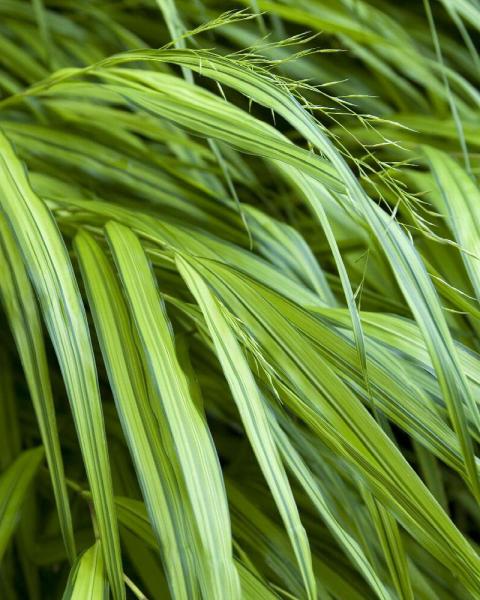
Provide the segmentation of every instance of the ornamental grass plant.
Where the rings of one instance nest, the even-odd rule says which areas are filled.
[[[0,0],[0,600],[169,600],[480,600],[480,305],[480,5],[477,0],[242,0],[236,3],[217,0]]]

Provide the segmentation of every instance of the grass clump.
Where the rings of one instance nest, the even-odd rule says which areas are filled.
[[[0,1],[0,295],[2,310],[0,433],[0,597],[9,600],[126,598],[223,600],[291,598],[439,600],[480,598],[478,441],[480,433],[480,211],[478,5],[466,0],[391,3],[380,0],[259,0],[225,4],[214,0],[121,2],[50,0]]]

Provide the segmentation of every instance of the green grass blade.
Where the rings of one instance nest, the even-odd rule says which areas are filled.
[[[407,563],[405,552],[397,523],[394,518],[376,498],[367,490],[363,493],[369,511],[378,533],[383,551],[398,597],[404,600],[414,600],[414,596]]]
[[[180,271],[201,309],[204,316],[224,372],[235,400],[248,436],[261,468],[273,495],[295,552],[309,598],[316,598],[316,588],[308,540],[300,519],[293,495],[271,432],[266,412],[263,405],[257,385],[237,340],[212,293],[189,261],[177,256],[177,262]]]
[[[107,600],[109,596],[108,591],[108,584],[104,570],[104,565],[101,548],[101,542],[99,540],[78,558],[77,562],[73,567],[63,595],[63,600]]]
[[[185,525],[182,521],[182,511],[186,510],[185,504],[176,492],[177,483],[171,470],[169,458],[164,451],[159,429],[155,427],[155,416],[150,407],[140,361],[129,317],[119,284],[112,267],[98,243],[87,232],[80,232],[75,239],[75,248],[80,264],[96,328],[120,417],[134,462],[152,525],[157,537],[168,576],[173,596],[179,599],[194,598],[196,593],[195,573],[187,550],[195,542],[185,537]]]
[[[65,246],[52,217],[45,205],[32,190],[23,168],[7,139],[1,133],[0,138],[0,204],[14,233],[40,302],[41,309],[63,373],[86,469],[92,491],[93,501],[107,571],[115,600],[121,600],[124,596],[120,551],[113,499],[107,448],[94,359],[83,306]]]
[[[202,547],[203,578],[206,586],[205,592],[212,598],[223,598],[226,594],[233,599],[239,596],[238,576],[233,564],[229,520],[223,483],[215,450],[205,421],[190,397],[187,380],[178,362],[173,341],[171,326],[161,299],[158,293],[151,269],[144,251],[137,237],[127,228],[112,222],[107,225],[106,230],[143,348],[148,360],[151,376],[162,401],[162,411],[171,433],[199,530]]]
[[[434,201],[450,228],[462,252],[462,258],[477,299],[480,299],[480,192],[475,182],[457,163],[445,153],[431,147],[423,147],[424,152],[428,161],[438,194]]]
[[[0,293],[12,330],[28,384],[42,438],[57,506],[62,533],[69,558],[72,563],[76,554],[72,519],[66,485],[52,393],[40,319],[35,296],[19,251],[9,227],[4,217],[0,214],[0,269],[3,275],[0,281]]]
[[[39,447],[34,449],[24,451],[19,456],[3,473],[0,478],[0,562],[4,555],[11,537],[15,530],[18,523],[23,503],[25,500],[32,482],[43,459],[44,453],[43,448]]]

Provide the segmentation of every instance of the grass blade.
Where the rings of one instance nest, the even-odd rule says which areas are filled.
[[[115,600],[121,600],[124,596],[120,551],[115,515],[107,448],[94,359],[83,306],[65,246],[52,217],[45,205],[32,191],[24,170],[7,139],[0,133],[0,204],[15,235],[25,263],[39,299],[42,312],[60,363],[69,397],[86,469],[92,491],[93,501],[107,571]]]
[[[0,283],[0,293],[12,330],[28,384],[41,434],[47,461],[49,467],[63,536],[70,562],[75,559],[76,553],[72,519],[66,485],[52,393],[40,319],[34,294],[26,270],[12,234],[4,217],[0,214],[0,268],[3,274]]]
[[[281,515],[295,552],[304,581],[308,598],[316,598],[316,586],[313,571],[308,539],[300,520],[294,498],[269,426],[268,419],[256,383],[238,342],[214,297],[205,283],[195,270],[193,265],[181,257],[176,257],[180,272],[187,283],[202,311],[223,369],[239,411],[248,436]]]
[[[140,361],[126,305],[113,269],[98,243],[87,232],[80,232],[75,239],[75,249],[79,260],[104,358],[124,431],[127,438],[151,520],[166,568],[173,596],[178,599],[195,597],[197,587],[192,562],[189,558],[188,548],[195,542],[185,537],[182,513],[187,508],[176,490],[177,484],[170,462],[159,439],[160,431],[155,426],[155,416],[150,407]]]
[[[14,532],[18,522],[23,503],[25,500],[30,486],[43,459],[44,453],[42,447],[24,451],[19,456],[3,473],[0,478],[0,562],[4,555],[11,537]]]
[[[105,228],[124,287],[130,308],[149,366],[152,379],[162,401],[162,411],[171,433],[199,530],[203,553],[202,560],[205,591],[211,598],[223,598],[225,594],[233,599],[239,597],[239,584],[231,553],[230,526],[223,483],[215,450],[205,421],[190,397],[187,380],[178,362],[173,341],[171,326],[156,287],[146,255],[137,237],[127,228],[112,222]]]
[[[78,559],[72,570],[63,596],[63,600],[107,600],[108,596],[108,583],[105,577],[103,560],[101,548],[101,542],[98,541],[82,554]]]

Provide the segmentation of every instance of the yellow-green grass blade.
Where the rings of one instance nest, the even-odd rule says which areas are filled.
[[[238,220],[233,210],[218,206],[206,197],[202,191],[192,186],[190,181],[184,181],[183,185],[166,171],[159,172],[159,167],[153,163],[148,164],[144,151],[140,156],[140,160],[129,155],[120,153],[108,146],[62,130],[22,123],[4,122],[2,125],[7,135],[27,160],[32,156],[36,162],[42,158],[46,161],[42,168],[48,169],[48,165],[56,164],[61,170],[66,168],[80,174],[80,180],[87,174],[100,178],[112,185],[119,185],[127,197],[138,196],[152,206],[160,205],[164,208],[166,215],[178,216],[180,210],[184,215],[186,221],[194,221],[208,229],[214,228],[224,236],[238,242],[243,239],[231,225]]]
[[[369,398],[372,404],[372,409],[375,416],[380,422],[380,417],[377,412],[371,393],[368,373],[365,340],[359,313],[348,274],[331,225],[326,212],[320,200],[322,194],[319,193],[322,189],[318,182],[313,182],[299,174],[293,169],[285,165],[280,165],[280,169],[285,172],[290,179],[298,185],[322,227],[331,250],[339,275],[350,316],[358,357],[362,372],[366,391]]]
[[[408,357],[408,362],[418,362],[427,370],[433,368],[427,347],[418,326],[414,321],[391,314],[367,312],[362,312],[361,316],[363,328],[370,339],[379,341],[382,345],[387,346],[396,352]],[[455,343],[461,364],[473,393],[478,397],[480,356],[458,342]],[[312,311],[326,317],[330,321],[339,327],[348,327],[349,316],[344,309],[325,309],[315,306]]]
[[[97,541],[94,545],[89,548],[79,557],[70,574],[63,596],[63,600],[107,600],[109,596],[108,591],[108,583],[106,577],[101,547],[101,542]]]
[[[474,180],[455,160],[445,153],[432,147],[423,147],[435,184],[436,194],[433,202],[449,226],[461,250],[463,261],[471,282],[476,298],[480,300],[480,192]]]
[[[72,563],[76,555],[72,519],[66,485],[54,405],[43,338],[43,334],[35,296],[19,251],[12,233],[4,216],[0,213],[0,270],[2,274],[0,281],[0,294],[16,343],[18,352],[24,369],[41,434],[51,478],[61,529],[69,559]]]
[[[398,597],[404,600],[414,600],[414,596],[408,568],[407,560],[398,525],[395,519],[383,505],[375,497],[369,490],[365,490],[363,496],[373,522],[375,525],[388,568],[392,578]]]
[[[160,298],[149,262],[137,237],[131,230],[111,221],[106,227],[107,236],[122,280],[129,305],[149,367],[151,377],[162,403],[161,409],[171,434],[199,531],[203,556],[198,557],[204,570],[203,579],[208,587],[204,592],[212,598],[238,598],[240,593],[238,579],[232,556],[230,524],[223,481],[217,456],[205,421],[189,394],[188,382],[176,355],[171,326],[163,302]]]
[[[2,474],[0,478],[0,562],[1,562],[6,550],[12,535],[17,527],[23,504],[26,498],[31,484],[43,459],[44,453],[43,448],[39,447],[22,452],[16,459]]]
[[[108,454],[95,365],[89,332],[83,306],[66,248],[54,221],[46,206],[32,190],[23,167],[5,136],[0,133],[0,205],[15,236],[39,300],[41,309],[61,367],[74,418],[84,462],[92,492],[93,504],[108,576],[115,600],[121,600],[124,596],[124,590],[118,533],[114,508]]]
[[[175,0],[155,0],[162,13],[166,23],[173,45],[178,48],[186,48],[186,41],[184,36],[185,32],[185,27],[175,4]],[[182,68],[183,77],[188,81],[193,81],[192,72],[185,68]]]
[[[193,264],[179,256],[177,262],[180,272],[198,303],[204,316],[220,362],[241,416],[246,432],[281,515],[292,544],[306,588],[307,597],[316,598],[316,587],[308,539],[301,523],[296,504],[276,446],[271,433],[267,415],[257,385],[239,344],[228,322],[222,313],[219,305],[202,278],[196,271]]]
[[[186,504],[189,500],[177,497],[175,477],[170,465],[170,459],[165,453],[160,431],[155,425],[155,415],[150,406],[140,360],[129,316],[118,281],[111,265],[99,244],[85,230],[76,235],[74,245],[79,261],[103,356],[116,402],[117,408],[139,479],[152,525],[157,537],[160,552],[165,563],[172,594],[177,599],[195,598],[197,586],[189,549],[194,546],[194,541],[186,537],[182,513],[189,510]]]

